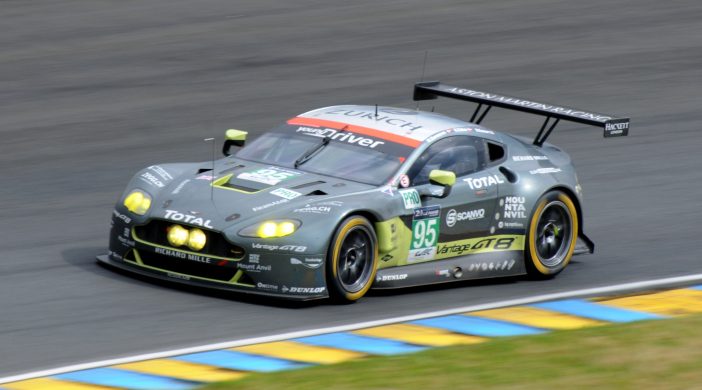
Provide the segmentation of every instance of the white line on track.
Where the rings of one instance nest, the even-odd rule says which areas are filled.
[[[91,362],[60,367],[0,378],[0,384],[60,374],[69,372],[128,363],[139,361],[171,357],[178,355],[195,353],[284,340],[330,333],[350,331],[359,329],[428,318],[489,309],[528,304],[545,301],[617,293],[662,287],[688,284],[702,281],[702,274],[689,275],[591,288],[547,294],[448,309],[390,318],[330,327],[292,332],[260,337],[250,338],[183,348]]]

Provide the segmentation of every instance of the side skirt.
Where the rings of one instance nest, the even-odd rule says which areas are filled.
[[[441,283],[463,280],[469,280],[522,275],[526,273],[523,256],[523,251],[502,251],[496,252],[461,256],[447,259],[394,267],[378,270],[373,286],[374,289],[389,289]]]

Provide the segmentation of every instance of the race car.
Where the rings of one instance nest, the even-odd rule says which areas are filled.
[[[604,128],[604,137],[627,136],[630,119],[432,82],[415,83],[414,101],[446,97],[479,104],[468,121],[413,109],[357,105],[330,106],[306,112],[261,135],[245,146],[247,131],[227,129],[221,159],[197,163],[175,163],[152,165],[135,174],[112,212],[109,252],[96,258],[101,262],[132,272],[192,285],[300,300],[327,298],[349,302],[358,300],[372,288],[383,289],[465,280],[528,274],[536,278],[550,278],[565,269],[574,254],[593,253],[594,245],[584,232],[581,188],[568,153],[545,141],[561,119]],[[546,116],[542,127],[533,140],[481,127],[480,123],[492,106]]]

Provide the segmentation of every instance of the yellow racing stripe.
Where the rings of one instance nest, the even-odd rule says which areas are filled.
[[[678,316],[702,312],[702,290],[684,289],[676,289],[654,293],[615,298],[597,300],[598,303],[610,306],[670,316]]]
[[[480,337],[457,334],[440,329],[410,324],[394,324],[359,330],[352,332],[361,335],[389,339],[396,340],[418,345],[427,346],[446,346],[460,344],[472,344],[484,341],[485,339]]]
[[[509,307],[505,308],[486,310],[468,313],[471,316],[476,316],[491,319],[500,320],[513,323],[546,329],[554,329],[558,330],[573,329],[601,325],[601,322],[585,318],[529,307]]]
[[[240,378],[246,375],[245,373],[199,364],[167,359],[157,359],[155,360],[143,361],[118,365],[111,367],[113,368],[122,369],[147,374],[157,375],[198,382],[207,382],[231,380]]]
[[[101,390],[110,389],[110,388],[101,386],[85,384],[50,378],[37,378],[22,381],[9,383],[0,385],[3,389],[20,390]]]
[[[303,344],[292,341],[280,341],[246,346],[234,348],[231,350],[242,352],[308,363],[319,364],[332,364],[358,358],[365,355],[357,352]]]

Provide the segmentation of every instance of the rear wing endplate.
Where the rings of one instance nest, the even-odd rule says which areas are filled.
[[[560,120],[565,120],[604,128],[604,137],[628,136],[630,118],[616,117],[612,115],[590,112],[569,107],[537,102],[525,99],[507,96],[448,85],[437,81],[415,83],[413,99],[416,101],[435,99],[440,96],[477,103],[479,104],[472,116],[470,121],[479,124],[493,106],[544,116],[547,117],[533,142],[536,146],[541,146],[553,130]],[[487,107],[480,113],[483,105]],[[555,121],[549,125],[551,118]]]

